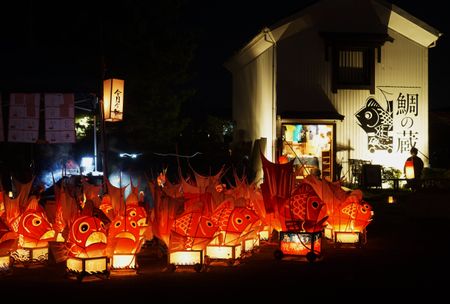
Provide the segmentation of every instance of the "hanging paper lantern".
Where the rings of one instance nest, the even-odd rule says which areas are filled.
[[[123,121],[124,91],[124,80],[118,79],[108,79],[104,81],[103,102],[104,120],[110,122]]]
[[[415,177],[414,168],[414,164],[412,160],[405,162],[405,174],[407,179],[414,179]]]

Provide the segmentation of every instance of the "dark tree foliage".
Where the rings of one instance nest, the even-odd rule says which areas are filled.
[[[146,152],[164,150],[169,148],[173,151],[175,140],[186,123],[180,116],[181,107],[184,102],[193,95],[193,91],[187,85],[191,75],[189,69],[194,53],[195,47],[193,34],[188,31],[181,21],[182,1],[175,0],[165,1],[153,1],[135,0],[122,2],[117,6],[110,6],[102,14],[101,24],[102,28],[102,37],[101,54],[104,60],[105,78],[116,77],[125,79],[125,96],[124,121],[116,124],[106,124],[111,136],[121,139],[109,143],[117,145],[118,149],[133,149]]]

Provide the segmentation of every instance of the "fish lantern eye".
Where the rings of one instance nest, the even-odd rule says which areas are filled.
[[[90,226],[87,222],[83,222],[79,227],[79,231],[82,233],[86,233],[89,230]]]
[[[40,218],[34,218],[32,221],[32,225],[35,226],[39,226],[42,222]]]
[[[362,209],[360,209],[362,213],[365,213],[363,214],[367,213],[367,209],[363,207],[360,208]]]
[[[131,221],[130,223],[133,228],[135,228],[137,225],[135,221]]]
[[[246,215],[245,218],[248,220],[250,220],[251,216],[250,218],[250,215]]]
[[[114,225],[114,227],[118,228],[119,227],[121,226],[121,221],[117,221]]]
[[[370,206],[367,204],[365,204],[363,205],[365,209],[370,209]]]
[[[212,222],[208,221],[207,220],[206,224],[208,227],[212,227],[213,226]]]
[[[317,209],[319,207],[319,203],[317,201],[313,201],[312,203],[312,207],[315,209]]]
[[[242,224],[243,220],[240,218],[236,218],[236,223],[238,224]]]
[[[367,112],[366,111],[364,115],[366,119],[371,119],[372,117],[372,113],[368,111]]]
[[[133,217],[137,215],[135,214],[137,214],[135,210],[132,210],[130,213],[130,215]]]

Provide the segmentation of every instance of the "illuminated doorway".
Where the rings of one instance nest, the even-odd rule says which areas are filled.
[[[294,159],[294,173],[296,179],[301,179],[311,174],[316,175],[331,181],[333,180],[333,156],[334,124],[313,124],[291,123],[282,123],[281,128],[282,143],[280,154],[286,157],[290,160]]]

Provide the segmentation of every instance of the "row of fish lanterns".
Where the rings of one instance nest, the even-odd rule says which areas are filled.
[[[69,250],[69,257],[66,262],[67,270],[69,274],[75,274],[78,280],[82,280],[84,275],[95,274],[109,275],[108,266],[108,259],[106,254],[107,248],[107,240],[106,231],[103,223],[98,219],[94,217],[83,217],[76,220],[73,224],[68,241],[71,245],[71,250]],[[112,78],[103,81],[103,100],[101,103],[101,112],[103,121],[108,122],[118,122],[123,120],[124,96],[124,80]],[[130,252],[126,254],[121,253],[120,255],[112,254],[111,263],[113,269],[136,269],[136,258],[135,253]],[[120,228],[120,223],[126,224],[126,216],[117,219],[113,222],[111,228],[114,235],[121,241],[121,233],[116,231]],[[104,175],[108,175],[105,153],[107,148],[104,144],[103,149],[104,161]],[[129,236],[136,237],[130,231]],[[102,132],[104,132],[104,127],[102,123]],[[84,247],[79,245],[84,243]],[[105,138],[102,143],[105,144]],[[123,235],[127,235],[124,231]],[[139,240],[139,233],[137,237]],[[121,242],[119,241],[119,248]]]

